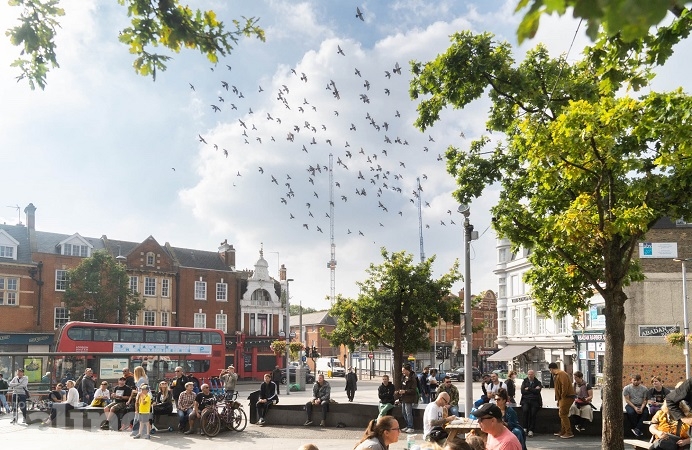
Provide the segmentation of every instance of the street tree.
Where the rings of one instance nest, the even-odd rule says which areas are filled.
[[[357,283],[360,291],[356,299],[345,298],[339,295],[329,314],[336,319],[337,327],[327,336],[333,346],[344,345],[352,352],[361,345],[367,346],[370,350],[381,347],[392,350],[394,362],[394,379],[397,385],[402,374],[395,368],[401,368],[404,354],[430,348],[429,330],[437,324],[440,318],[451,322],[459,319],[461,305],[457,297],[450,295],[452,285],[461,278],[456,260],[450,270],[437,279],[433,279],[432,267],[435,260],[434,256],[414,265],[412,255],[405,252],[388,253],[383,247],[381,252],[384,262],[378,265],[371,263],[366,272],[370,278]]]
[[[309,307],[304,307],[300,305],[293,304],[289,304],[289,311],[291,316],[297,316],[301,314],[301,309],[303,314],[307,314],[315,312],[317,312],[317,310],[313,308]]]
[[[265,41],[264,31],[257,25],[258,19],[242,17],[242,20],[232,20],[232,26],[229,31],[213,10],[194,10],[180,4],[178,0],[117,0],[120,5],[127,7],[127,14],[131,19],[131,26],[121,30],[118,39],[129,47],[131,53],[136,56],[133,65],[138,74],[156,79],[157,71],[165,71],[171,56],[153,52],[152,47],[163,47],[177,54],[182,48],[195,49],[207,57],[210,62],[217,64],[219,57],[229,55],[241,37],[255,37]],[[10,5],[24,8],[18,18],[19,24],[5,32],[13,45],[21,48],[20,56],[10,66],[19,68],[18,81],[26,79],[32,89],[38,88],[45,89],[47,72],[51,69],[59,67],[56,52],[55,36],[60,25],[59,18],[65,15],[65,10],[59,7],[60,0],[8,0]]]
[[[129,289],[129,277],[124,266],[116,261],[111,254],[104,250],[94,251],[91,257],[85,259],[75,268],[67,271],[68,285],[62,298],[71,318],[79,317],[101,323],[127,323],[130,318],[136,317],[137,313],[145,307],[144,302],[134,293]]]
[[[500,186],[499,202],[492,208],[493,226],[501,237],[509,238],[515,251],[521,246],[532,249],[529,259],[533,267],[524,275],[539,313],[561,316],[577,313],[588,307],[595,290],[605,299],[606,337],[603,400],[603,449],[623,450],[622,387],[626,286],[644,278],[635,253],[644,234],[662,217],[691,217],[692,201],[692,98],[679,90],[671,92],[650,92],[635,99],[627,88],[644,87],[651,78],[646,52],[621,51],[621,40],[602,39],[596,47],[587,49],[585,59],[572,63],[550,57],[542,45],[528,52],[524,60],[515,65],[509,44],[496,42],[492,35],[464,32],[453,35],[450,49],[428,63],[413,62],[410,94],[419,100],[417,126],[423,130],[434,123],[445,106],[462,109],[487,92],[492,104],[486,126],[495,141],[483,135],[463,150],[450,145],[446,152],[447,169],[459,186],[453,195],[462,204],[481,196],[488,185]],[[602,72],[601,54],[620,55],[615,75]],[[628,76],[639,76],[634,84]]]
[[[618,35],[627,42],[642,38],[648,35],[651,28],[661,23],[669,12],[677,16],[690,13],[685,7],[692,2],[688,0],[664,0],[652,1],[630,0],[519,0],[516,11],[526,10],[518,28],[517,35],[520,44],[525,39],[534,37],[538,29],[541,16],[545,14],[549,15],[556,14],[562,16],[570,10],[574,17],[585,20],[587,27],[586,31],[588,36],[595,40],[602,28],[608,36]]]

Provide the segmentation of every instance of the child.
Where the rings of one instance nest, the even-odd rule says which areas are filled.
[[[135,409],[138,413],[139,417],[139,433],[132,438],[138,439],[141,438],[144,430],[146,430],[144,436],[145,439],[150,439],[151,427],[149,420],[151,415],[151,398],[149,394],[149,388],[147,384],[143,384],[140,388],[141,390],[136,398]]]

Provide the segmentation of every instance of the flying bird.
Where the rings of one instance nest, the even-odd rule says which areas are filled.
[[[345,54],[339,45],[337,45],[337,53],[343,55],[341,56],[345,56]]]
[[[397,63],[396,61],[395,66],[392,71],[394,73],[401,75],[401,68],[398,62]]]
[[[362,21],[364,21],[364,18],[362,13],[358,7],[357,6],[356,17],[357,18],[358,18]]]

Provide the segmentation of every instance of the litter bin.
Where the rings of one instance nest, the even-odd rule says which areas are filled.
[[[328,370],[327,372],[327,376],[328,378],[332,378],[332,370]]]
[[[250,424],[256,424],[258,419],[257,414],[257,410],[256,405],[260,397],[260,389],[255,391],[251,392],[247,398],[249,399]]]

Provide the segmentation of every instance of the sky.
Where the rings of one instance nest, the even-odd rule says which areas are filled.
[[[24,206],[36,205],[36,230],[140,242],[151,235],[162,245],[213,251],[225,240],[236,248],[236,269],[253,269],[262,247],[273,277],[283,263],[289,272],[291,302],[318,309],[329,308],[332,223],[336,259],[335,294],[354,298],[370,264],[381,264],[380,249],[409,252],[420,262],[419,193],[424,257],[435,257],[435,277],[444,274],[458,258],[463,272],[463,218],[452,195],[455,185],[441,156],[450,145],[463,149],[484,134],[489,102],[482,98],[462,110],[445,109],[436,125],[422,133],[414,127],[417,103],[409,98],[410,60],[429,61],[449,47],[449,36],[457,31],[490,32],[514,45],[516,60],[540,42],[554,55],[576,61],[587,42],[582,25],[570,17],[543,19],[537,37],[518,46],[514,34],[521,16],[513,13],[517,0],[439,1],[412,0],[363,2],[258,0],[254,2],[228,0],[189,1],[191,8],[212,9],[226,23],[241,16],[258,18],[267,40],[242,39],[231,54],[214,65],[194,50],[174,54],[166,71],[158,74],[156,81],[135,74],[127,47],[117,41],[118,31],[128,26],[126,11],[116,0],[61,0],[65,13],[56,39],[59,68],[49,72],[45,91],[31,90],[10,65],[20,52],[0,33],[0,159],[4,171],[0,199],[0,223],[25,222]],[[471,244],[471,292],[495,290],[496,238],[489,211],[498,199],[498,187],[492,186],[470,204],[470,221],[481,236]],[[690,82],[677,75],[690,72],[689,42],[684,42],[652,84],[656,90],[673,89]],[[13,27],[20,10],[0,1],[0,30]],[[461,280],[452,288],[456,293],[464,286]],[[356,17],[356,8],[363,12],[363,21]]]

